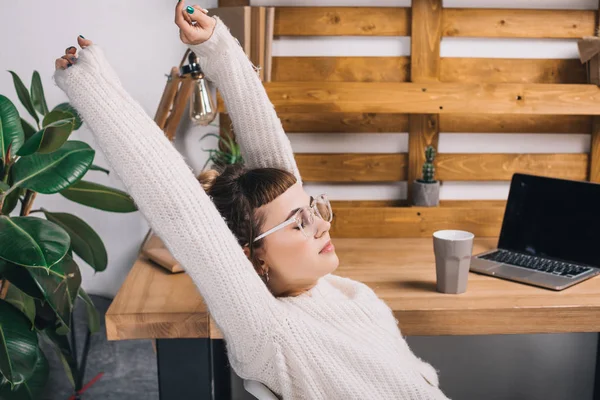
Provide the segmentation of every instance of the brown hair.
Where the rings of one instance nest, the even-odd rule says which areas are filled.
[[[293,174],[284,170],[273,168],[246,169],[242,164],[233,164],[223,168],[222,173],[215,170],[208,170],[201,173],[198,178],[203,188],[210,197],[221,215],[225,220],[229,228],[237,239],[240,246],[248,245],[250,252],[250,259],[256,270],[260,270],[260,263],[254,251],[263,246],[263,239],[253,242],[255,237],[260,235],[265,216],[258,213],[256,209],[272,201],[298,181]]]

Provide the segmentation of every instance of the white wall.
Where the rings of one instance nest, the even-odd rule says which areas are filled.
[[[126,88],[150,115],[154,115],[170,67],[179,63],[184,50],[172,21],[175,0],[103,0],[3,1],[0,6],[0,92],[18,103],[10,75],[6,70],[13,70],[20,74],[28,86],[33,69],[40,71],[50,107],[67,99],[51,80],[55,59],[82,34],[102,45]],[[445,392],[455,399],[591,399],[596,341],[596,334],[456,337],[410,337],[409,342],[416,353],[441,370],[441,384]],[[132,264],[147,226],[140,214],[112,214],[80,206],[57,195],[40,195],[34,205],[56,211],[71,212],[82,217],[99,232],[109,251],[109,266],[105,272],[95,274],[81,261],[85,289],[92,293],[111,296],[115,294]],[[551,135],[440,134],[440,152],[584,152],[589,150],[589,137],[585,135],[564,135],[559,132]],[[577,58],[575,42],[571,40],[521,40],[445,38],[442,43],[442,57],[506,57]],[[408,55],[411,51],[409,38],[278,38],[274,45],[275,56],[336,54],[340,55]],[[374,135],[317,135],[307,133],[290,135],[294,149],[303,152],[347,152],[407,151],[406,132]],[[405,184],[389,185],[308,185],[311,192],[328,191],[334,199],[389,199],[405,197]],[[525,0],[445,0],[445,7],[474,7],[592,9],[598,8],[598,0],[547,0],[542,3]],[[465,183],[445,182],[442,189],[443,199],[507,198],[507,183]],[[198,143],[199,136],[216,128],[197,129],[184,124],[178,135],[176,145],[196,171],[203,165],[206,155],[200,148],[213,146],[215,142]],[[410,6],[410,0],[254,0],[251,5]],[[86,179],[119,188],[124,188],[116,176],[93,172]],[[85,127],[72,138],[86,141],[97,148],[89,131]],[[107,167],[103,154],[97,151],[96,164]],[[204,8],[216,7],[217,0],[199,2]],[[18,104],[22,116],[28,115]]]
[[[102,45],[125,87],[152,117],[155,113],[166,81],[166,75],[174,65],[178,65],[186,47],[179,41],[178,30],[173,21],[175,1],[154,0],[136,1],[105,0],[101,1],[64,0],[46,1],[1,1],[0,9],[0,93],[10,98],[17,106],[22,117],[32,121],[16,96],[11,76],[6,70],[16,71],[29,88],[33,69],[40,72],[46,96],[50,108],[66,100],[66,96],[52,81],[55,59],[63,55],[66,47],[76,44],[76,37],[80,34]],[[90,224],[104,240],[109,256],[109,264],[106,271],[94,275],[93,270],[82,261],[78,260],[83,276],[83,286],[89,293],[111,296],[115,295],[135,259],[142,239],[149,228],[139,212],[127,214],[109,213],[79,205],[57,195],[38,195],[33,208],[44,207],[52,211],[69,212],[78,215]],[[218,127],[199,129],[190,129],[177,137],[176,144],[196,171],[201,168],[206,157],[200,147],[211,148],[215,144],[208,140],[199,144],[200,135],[209,131],[218,132]],[[97,150],[95,163],[101,166],[109,167],[103,155],[98,149],[91,134],[85,125],[72,135],[72,139],[85,141]],[[84,179],[123,189],[123,185],[113,172],[109,177],[99,172],[89,172]],[[201,4],[206,7],[216,7],[215,0]]]

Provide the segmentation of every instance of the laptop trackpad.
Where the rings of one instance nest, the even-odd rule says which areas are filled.
[[[508,277],[513,278],[525,278],[535,274],[535,272],[520,268],[505,265],[501,265],[497,267],[492,269],[487,273],[492,273],[496,275]]]

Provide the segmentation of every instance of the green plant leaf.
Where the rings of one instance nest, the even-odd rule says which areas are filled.
[[[40,267],[27,267],[27,270],[36,282],[48,303],[54,311],[62,324],[69,327],[73,307],[81,282],[81,276],[79,268],[73,259],[67,254],[64,258],[52,266],[48,269]]]
[[[95,306],[92,300],[82,288],[80,287],[78,297],[83,300],[85,304],[88,317],[88,328],[91,333],[95,333],[99,331],[100,327],[100,322],[99,315]]]
[[[105,271],[107,264],[107,253],[104,245],[99,235],[85,221],[74,215],[67,213],[50,212],[42,207],[42,210],[48,220],[55,223],[60,226],[69,234],[71,242],[71,247],[75,253],[79,256],[96,271]]]
[[[42,336],[47,342],[51,344],[62,363],[66,374],[73,387],[75,387],[75,381],[78,374],[78,368],[75,356],[73,353],[67,337],[59,333],[55,330],[51,328],[47,328],[42,331]]]
[[[16,73],[12,71],[7,71],[11,73],[16,91],[19,99],[25,108],[39,125],[39,118],[34,108],[31,100],[30,95],[27,89],[20,78]]]
[[[1,181],[0,182],[0,194],[5,192],[11,187],[8,184]]]
[[[24,141],[26,141],[32,136],[36,133],[36,129],[31,126],[28,122],[21,118],[21,123],[24,134]]]
[[[4,377],[0,376],[0,399],[13,400],[36,400],[40,398],[46,385],[49,374],[49,365],[47,360],[41,349],[38,352],[38,357],[31,377],[22,383],[15,386],[13,391],[11,389],[11,385]]]
[[[34,71],[32,76],[31,89],[31,98],[34,108],[42,115],[46,115],[48,112],[48,108],[46,102],[42,83],[38,71]]]
[[[55,121],[47,125],[41,130],[35,133],[21,148],[18,153],[19,156],[27,156],[37,152],[43,154],[51,153],[59,149],[68,139],[73,130],[74,119],[69,114],[61,113],[68,117],[68,119],[66,119]],[[47,114],[48,116],[52,114]]]
[[[11,282],[8,287],[8,289],[4,300],[11,304],[25,315],[29,319],[31,323],[31,327],[35,326],[34,325],[35,315],[35,305],[33,297],[28,295],[22,291],[15,285]]]
[[[88,144],[78,141],[67,141],[60,149],[48,154],[35,154],[19,159],[15,164],[12,169],[14,184],[44,194],[53,194],[65,189],[72,185],[84,176],[93,161],[95,152]]]
[[[25,267],[15,264],[7,262],[4,260],[0,259],[0,274],[9,280],[11,284],[18,287],[22,291],[28,295],[36,299],[45,300],[43,293],[40,290],[35,281],[31,276]]]
[[[46,270],[61,260],[66,254],[70,244],[70,239],[67,233],[61,227],[54,223],[43,219],[29,216],[25,217],[14,217],[0,216],[0,258],[11,263],[28,267],[35,267]]]
[[[46,114],[42,122],[42,127],[45,127],[58,121],[65,120],[69,120],[74,125],[75,121],[75,117],[71,113],[64,111],[58,110],[54,110]]]
[[[138,211],[134,201],[126,192],[95,183],[81,180],[67,189],[60,192],[60,194],[72,201],[91,207],[107,211],[125,213]]]
[[[0,144],[0,159],[4,160],[8,147],[12,144],[11,150],[12,154],[16,154],[16,153],[24,143],[24,135],[23,128],[21,124],[21,120],[17,110],[13,103],[9,99],[2,95],[0,95],[0,121],[2,128],[1,127]]]
[[[89,169],[90,170],[105,172],[108,176],[110,173],[110,171],[109,170],[93,164]]]
[[[69,104],[70,103],[65,102],[58,105],[54,107],[52,111],[61,111],[66,112],[72,115],[75,119],[75,125],[73,129],[73,130],[77,130],[81,127],[83,122],[79,114],[76,109]]]
[[[0,299],[0,372],[6,379],[12,385],[20,384],[28,380],[33,374],[38,357],[39,352],[38,345],[38,338],[35,330],[31,329],[30,323],[25,315],[9,303]]]

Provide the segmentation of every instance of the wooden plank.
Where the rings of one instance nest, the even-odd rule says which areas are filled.
[[[251,29],[252,33],[251,38],[251,46],[250,59],[255,67],[259,68],[258,73],[261,80],[264,80],[264,76],[265,72],[264,68],[265,42],[266,14],[265,7],[251,7]]]
[[[440,131],[450,133],[454,132],[461,133],[477,132],[478,133],[559,133],[586,134],[590,132],[592,128],[592,117],[580,115],[512,115],[508,114],[504,115],[482,114],[448,114],[440,116]]]
[[[442,0],[413,0],[412,5],[411,61],[411,81],[421,83],[434,82],[438,82],[440,77],[441,62],[440,55],[440,46],[442,34]]]
[[[333,209],[342,208],[379,207],[406,207],[408,202],[404,199],[399,199],[395,200],[330,200]]]
[[[584,36],[590,36],[595,34],[595,24],[596,12],[592,10],[549,10],[517,9],[487,9],[465,8],[445,8],[443,14],[443,35],[458,37],[493,37],[516,38],[580,38]]]
[[[446,133],[534,133],[589,134],[592,129],[592,117],[580,115],[534,115],[458,114],[448,114],[440,116],[440,131]],[[408,114],[343,113],[282,113],[278,113],[286,133],[363,133],[408,132]],[[228,118],[227,113],[221,113],[221,118]]]
[[[444,114],[463,113],[467,110],[472,113],[491,114],[542,114],[571,115],[600,115],[600,88],[594,85],[520,84],[416,83],[407,83],[317,82],[273,82],[265,84],[269,97],[279,113],[294,112],[298,113],[327,112],[398,113],[437,113]],[[219,107],[223,112],[223,104],[220,100]]]
[[[449,228],[466,230],[473,233],[478,237],[489,237],[499,235],[504,212],[504,207],[481,207],[477,208],[463,207],[363,207],[356,208],[346,207],[333,209],[334,217],[332,223],[331,236],[335,238],[383,238],[430,237],[435,231]]]
[[[417,83],[439,82],[441,69],[440,48],[442,33],[441,29],[442,17],[442,0],[413,0],[412,5],[412,29],[411,52],[411,81]],[[412,195],[413,182],[422,177],[422,171],[425,160],[424,150],[429,146],[433,146],[437,151],[439,138],[439,114],[412,114],[409,119],[409,142],[407,188],[408,200],[412,204]]]
[[[105,316],[107,335],[108,340],[144,339],[151,338],[209,338],[208,310],[195,285],[187,274],[172,274],[161,267],[140,256],[136,261],[116,296],[112,302]]]
[[[218,2],[218,6],[221,7],[225,7],[244,6],[249,6],[250,4],[250,0],[219,0]]]
[[[252,23],[252,7],[241,5],[243,6],[221,6],[218,8],[212,8],[208,10],[210,16],[218,16],[229,29],[232,36],[236,38],[243,49],[246,55],[251,56],[251,51],[252,33],[251,29]]]
[[[183,114],[186,109],[186,103],[190,97],[193,89],[194,81],[189,75],[181,79],[181,84],[173,103],[173,109],[166,122],[164,130],[169,140],[173,141],[180,121]]]
[[[396,200],[332,200],[331,203],[334,209],[340,208],[381,207],[405,207],[408,205],[406,199],[398,199]],[[506,200],[440,200],[440,207],[467,208],[475,208],[500,207],[504,208],[506,205]]]
[[[549,83],[578,84],[587,83],[587,79],[585,67],[578,59],[508,59],[486,58],[442,58],[440,80],[444,82],[487,83]]]
[[[509,181],[514,173],[519,172],[552,177],[577,180],[587,180],[589,155],[585,154],[446,154],[442,153],[437,155],[436,162],[436,171],[438,179],[445,181]]]
[[[319,36],[323,35],[332,36],[410,36],[410,9],[394,7],[277,7],[275,11],[275,23],[274,36]]]
[[[161,97],[154,120],[158,126],[162,129],[164,129],[167,119],[172,107],[175,96],[177,93],[181,79],[179,76],[179,70],[177,67],[173,67],[169,76]]]
[[[489,83],[555,83],[578,84],[587,82],[585,67],[578,59],[507,59],[485,58],[441,58],[440,81],[446,82]],[[410,76],[410,59],[406,57],[273,57],[273,81],[321,81],[344,82],[407,82]]]
[[[341,153],[337,154],[296,154],[295,158],[304,182],[384,182],[401,181],[406,179],[407,153],[383,154],[362,154]]]
[[[319,81],[342,82],[405,82],[409,80],[410,72],[410,57],[274,57],[272,81]]]
[[[408,132],[408,114],[397,114],[389,113],[385,114],[365,113],[336,113],[338,112],[324,113],[316,112],[314,113],[278,113],[285,131],[289,133],[305,133],[309,132],[320,133],[370,133],[393,132]]]

